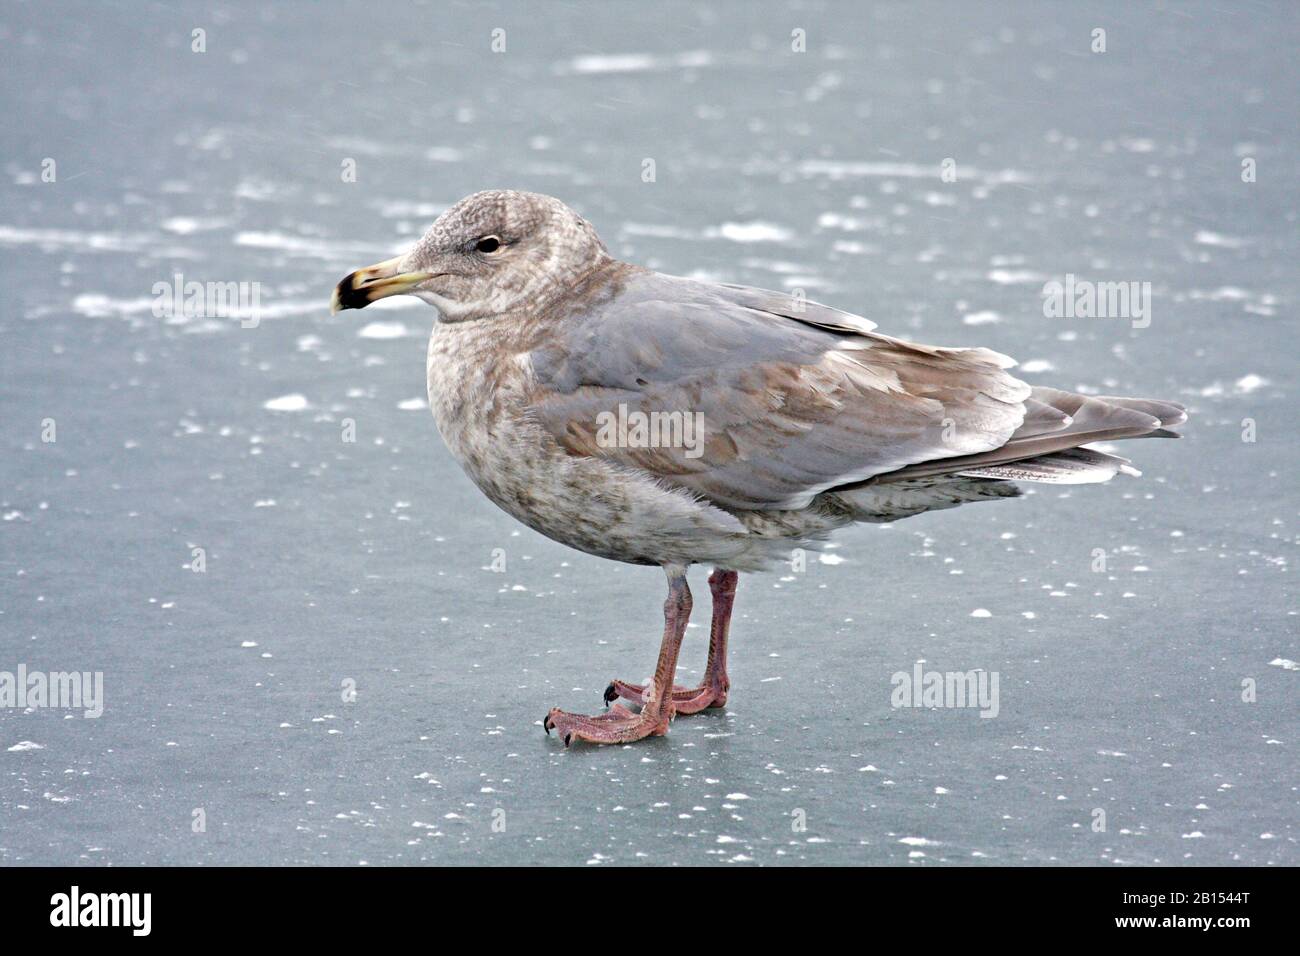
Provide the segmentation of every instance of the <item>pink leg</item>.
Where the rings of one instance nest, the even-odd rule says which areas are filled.
[[[693,714],[708,708],[719,708],[726,705],[730,683],[726,671],[726,655],[730,621],[738,579],[737,572],[716,568],[709,578],[713,604],[710,642],[704,682],[700,686],[693,688],[674,686],[672,695],[677,714]],[[615,679],[604,692],[607,705],[620,697],[636,703],[644,703],[644,687]],[[625,710],[620,704],[610,710]]]
[[[628,743],[648,736],[665,734],[676,711],[672,693],[657,694],[655,688],[670,688],[676,668],[678,655],[692,606],[692,597],[687,583],[685,566],[665,566],[669,582],[669,594],[664,606],[665,620],[664,632],[653,682],[642,696],[642,710],[637,714],[617,704],[602,715],[588,716],[570,713],[553,707],[542,723],[549,736],[551,728],[557,730],[567,746],[576,738],[596,743]]]

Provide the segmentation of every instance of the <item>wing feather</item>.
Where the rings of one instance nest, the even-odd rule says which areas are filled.
[[[570,454],[613,460],[732,509],[798,509],[825,490],[937,459],[978,455],[1003,446],[1025,422],[1030,388],[1004,371],[1012,361],[987,349],[954,349],[917,345],[876,333],[868,320],[779,293],[699,282],[645,272],[627,279],[619,293],[581,316],[571,317],[530,355],[538,386],[530,414]],[[609,426],[620,421],[649,420],[657,413],[659,422],[677,422],[676,442],[659,441],[673,430],[651,428],[641,443]],[[687,421],[701,426],[692,442]]]

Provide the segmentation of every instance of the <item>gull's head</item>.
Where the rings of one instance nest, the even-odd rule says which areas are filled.
[[[532,309],[541,308],[609,256],[592,226],[559,200],[541,194],[503,190],[478,192],[459,201],[440,216],[409,252],[347,275],[335,288],[330,311],[364,307],[377,299],[399,294],[413,295],[436,307],[446,322],[494,317],[526,305]]]

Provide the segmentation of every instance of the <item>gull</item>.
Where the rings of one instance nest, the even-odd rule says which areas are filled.
[[[333,291],[332,312],[361,308],[388,295],[411,294],[438,310],[427,351],[427,390],[432,416],[451,454],[487,498],[525,525],[558,542],[605,559],[663,568],[669,586],[656,671],[643,684],[614,680],[605,691],[606,711],[592,716],[552,708],[542,723],[564,739],[616,745],[666,733],[672,718],[726,705],[730,688],[725,659],[738,573],[770,569],[853,522],[886,522],[962,504],[1017,496],[1017,482],[1092,483],[1135,471],[1126,460],[1083,445],[1129,438],[1178,436],[1169,429],[1187,419],[1183,407],[1168,401],[1082,394],[1025,384],[1009,373],[1013,360],[989,349],[937,347],[886,336],[863,317],[785,293],[661,274],[612,257],[592,226],[559,199],[533,193],[495,189],[470,195],[445,211],[408,253],[346,275]],[[692,564],[711,565],[712,620],[704,680],[694,688],[674,685],[678,654],[693,605],[686,572]]]

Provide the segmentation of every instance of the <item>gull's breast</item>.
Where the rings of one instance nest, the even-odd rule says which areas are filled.
[[[527,414],[537,389],[527,351],[521,350],[505,335],[487,334],[477,323],[439,324],[430,337],[427,367],[428,398],[433,418],[448,448],[469,477],[490,500],[524,524],[560,543],[606,558],[640,564],[709,560],[720,561],[748,547],[748,531],[735,517],[682,490],[670,488],[648,476],[595,458],[570,455]]]

